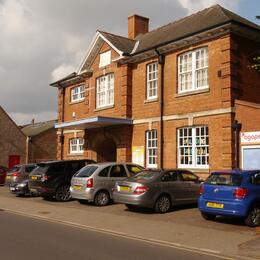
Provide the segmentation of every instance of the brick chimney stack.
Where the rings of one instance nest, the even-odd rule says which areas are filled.
[[[148,32],[149,30],[149,18],[144,17],[137,15],[133,15],[128,17],[128,38],[133,39],[134,39],[140,34],[144,34]]]

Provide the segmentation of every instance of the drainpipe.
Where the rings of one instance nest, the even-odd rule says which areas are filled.
[[[61,117],[61,121],[64,122],[64,107],[65,93],[65,89],[58,83],[59,86],[61,91],[62,99]],[[61,129],[60,139],[59,142],[60,140],[61,149],[61,153],[60,160],[63,160],[64,156],[63,157],[64,149],[64,136],[63,129]]]
[[[158,58],[158,62],[160,65],[160,106],[160,168],[163,169],[164,167],[164,135],[163,137],[164,131],[163,117],[164,111],[164,70],[165,60],[165,56],[158,51],[158,49],[155,49],[156,54],[157,52]]]
[[[26,138],[26,163],[29,163],[30,161],[30,146],[31,138],[32,137],[28,136]]]
[[[239,169],[240,167],[240,135],[241,127],[241,123],[237,123],[239,122],[236,120],[232,123],[232,128],[234,132],[235,144],[234,142],[235,150],[235,168]]]

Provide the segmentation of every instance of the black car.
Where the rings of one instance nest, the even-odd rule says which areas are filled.
[[[68,201],[71,197],[69,187],[70,189],[70,182],[73,175],[80,169],[90,163],[95,163],[95,161],[87,159],[82,160],[75,160],[53,161],[41,163],[38,163],[36,169],[32,171],[29,177],[29,188],[32,193],[37,192],[44,198],[48,199],[53,197],[58,201]]]

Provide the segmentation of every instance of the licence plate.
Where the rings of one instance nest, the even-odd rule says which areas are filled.
[[[31,176],[31,180],[37,180],[37,176]]]
[[[224,204],[219,203],[207,202],[206,206],[212,208],[220,208],[220,209],[224,208]]]
[[[11,176],[6,176],[6,178],[7,180],[11,179]]]
[[[130,192],[131,188],[127,186],[120,186],[120,191]]]
[[[15,191],[17,189],[14,187],[10,187],[11,192],[12,191]]]
[[[73,185],[73,189],[76,190],[81,190],[81,187],[83,186],[79,185]]]

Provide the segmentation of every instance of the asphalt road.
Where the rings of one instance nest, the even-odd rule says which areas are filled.
[[[19,259],[23,260],[53,260],[51,259],[59,260],[74,259],[80,260],[91,259],[96,260],[100,259],[137,260],[154,259],[158,260],[165,259],[172,259],[181,260],[192,259],[209,260],[220,259],[216,257],[178,249],[122,237],[82,229],[57,223],[50,222],[22,216],[0,211],[0,260],[15,260]]]

